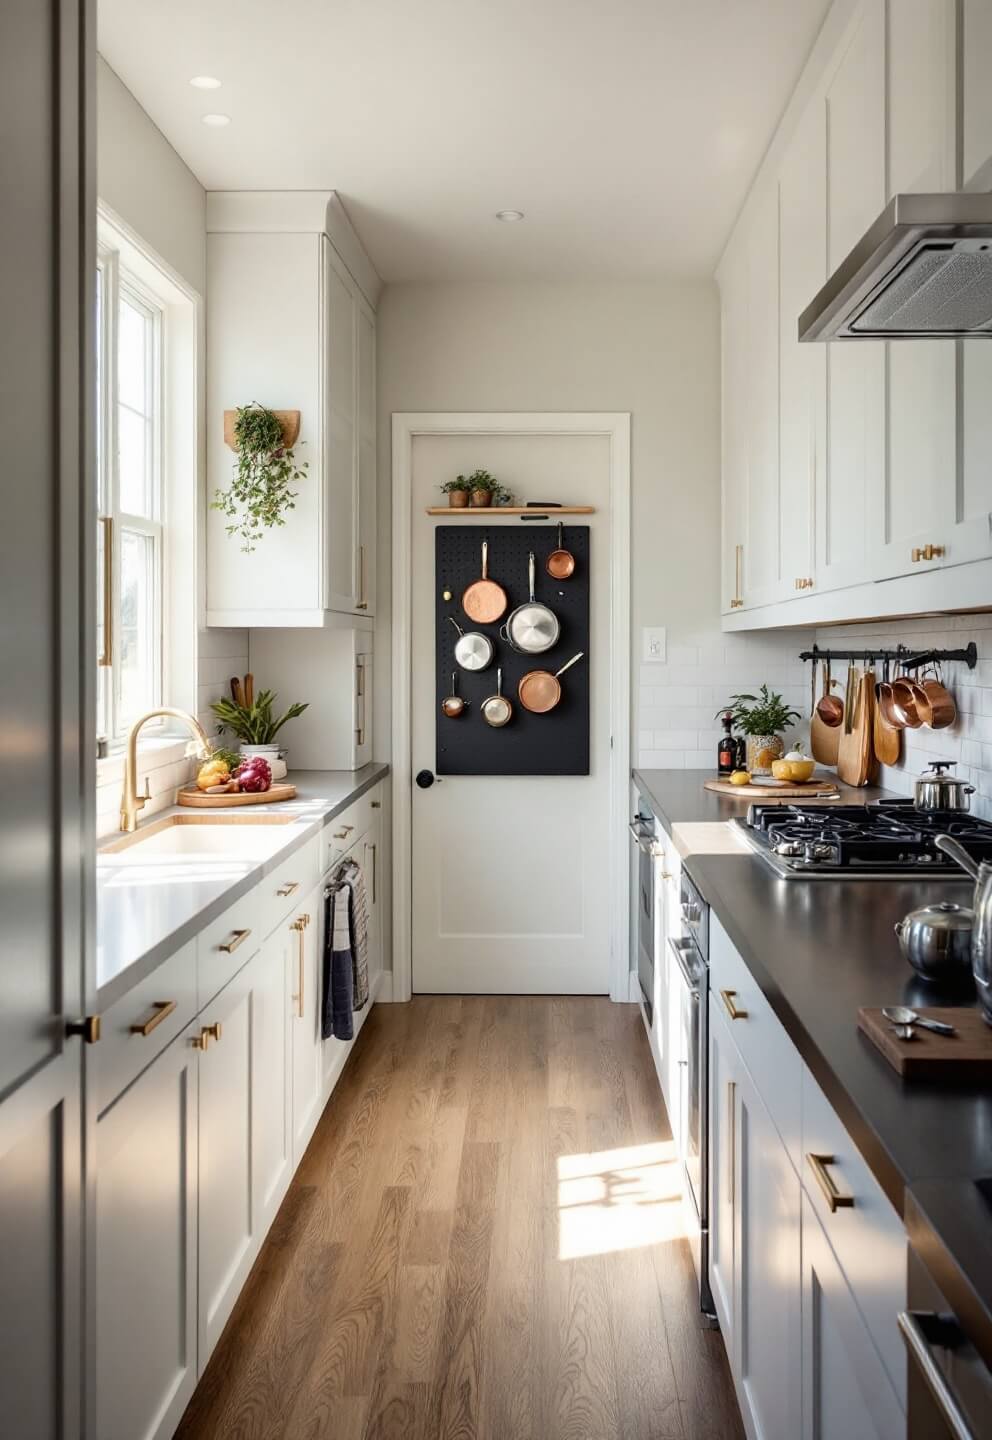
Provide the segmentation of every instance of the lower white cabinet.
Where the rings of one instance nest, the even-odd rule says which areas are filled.
[[[190,1042],[200,1036],[196,1023],[169,1046],[100,1119],[96,1128],[96,1278],[97,1434],[101,1440],[164,1440],[171,1436],[193,1392],[197,1377],[197,1051]]]
[[[290,1064],[290,999],[287,985],[288,949],[284,923],[265,942],[248,967],[252,1014],[251,1080],[252,1084],[252,1192],[256,1233],[265,1234],[286,1192],[295,1167],[291,1127]]]
[[[737,1184],[736,1170],[737,1096],[740,1062],[724,1021],[711,1007],[709,1042],[709,1143],[710,1285],[719,1322],[729,1356],[735,1353],[736,1342],[734,1265],[735,1257],[735,1215]]]
[[[904,1440],[906,1419],[850,1286],[808,1197],[802,1196],[802,1342],[803,1440]]]
[[[291,1044],[292,1147],[294,1169],[302,1157],[320,1114],[322,1099],[321,976],[321,919],[323,887],[323,883],[314,888],[289,923],[290,940],[288,974],[289,979]]]
[[[800,1185],[783,1142],[745,1067],[739,1066],[735,1082],[734,1129],[734,1345],[732,1363],[747,1427],[753,1440],[782,1440],[799,1434],[801,1411],[800,1299],[801,1227]]]

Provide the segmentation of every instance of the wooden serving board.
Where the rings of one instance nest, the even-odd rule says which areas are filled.
[[[293,784],[275,782],[271,784],[269,790],[259,793],[239,792],[216,795],[208,795],[198,789],[195,784],[182,787],[178,793],[178,802],[180,806],[208,809],[224,809],[236,806],[266,803],[270,804],[296,797],[296,788]]]
[[[879,1009],[861,1008],[858,1013],[858,1026],[903,1079],[941,1080],[950,1083],[961,1080],[988,1080],[992,1073],[992,1028],[983,1019],[980,1010],[963,1007],[928,1007],[917,1012],[921,1015],[952,1024],[958,1032],[955,1036],[941,1036],[916,1026],[913,1040],[901,1042]]]
[[[835,797],[839,795],[838,787],[831,779],[813,776],[808,782],[785,782],[778,784],[765,784],[757,780],[745,785],[733,785],[728,780],[708,779],[704,781],[704,789],[738,798],[792,798],[801,796],[811,798],[828,796]]]

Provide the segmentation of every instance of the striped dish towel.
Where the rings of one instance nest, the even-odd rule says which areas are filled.
[[[369,999],[368,960],[368,909],[364,876],[357,863],[349,859],[340,866],[325,890],[325,940],[323,962],[324,1001],[322,1019],[323,1038],[351,1039],[353,1035],[352,1012],[363,1008]]]

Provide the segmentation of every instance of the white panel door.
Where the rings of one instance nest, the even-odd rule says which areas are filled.
[[[196,1309],[197,1241],[197,1052],[189,1041],[199,1033],[199,1024],[178,1036],[98,1122],[96,1138],[96,1280],[97,1434],[101,1440],[170,1440],[192,1394],[197,1378]]]
[[[886,458],[869,521],[869,546],[873,578],[886,578],[932,567],[913,555],[928,544],[947,546],[955,506],[958,469],[957,452],[956,345],[952,340],[921,343],[892,343],[887,346]],[[954,111],[955,47],[953,8],[940,0],[902,0],[888,9],[888,103],[887,128],[889,194],[953,189],[955,166],[955,115]]]
[[[860,341],[856,344],[834,343],[827,346],[827,466],[818,474],[816,579],[818,589],[834,589],[870,579],[866,537],[870,494],[877,494],[882,483],[885,454],[885,343]],[[862,0],[839,52],[838,63],[826,81],[825,99],[827,122],[827,272],[833,272],[885,206],[885,97],[884,0]]]
[[[807,590],[815,579],[814,544],[814,501],[818,469],[825,469],[826,345],[798,343],[798,317],[826,280],[826,113],[820,94],[807,107],[786,150],[779,175],[780,339],[780,434],[781,496],[778,516],[783,598]]]
[[[412,950],[414,991],[464,993],[608,993],[610,982],[609,846],[610,824],[610,442],[607,436],[481,435],[473,436],[416,436],[413,445],[412,492],[411,618],[412,772],[435,771],[435,615],[434,527],[423,509],[437,501],[442,480],[483,466],[525,495],[558,494],[599,507],[596,514],[576,518],[591,528],[591,633],[586,659],[591,675],[591,774],[577,777],[442,777],[428,789],[412,788]],[[491,546],[491,575],[499,577],[499,549]],[[456,724],[485,724],[476,710]],[[461,621],[466,619],[456,601],[451,608]],[[486,673],[495,692],[495,665]],[[521,521],[505,518],[497,525],[519,525]],[[539,594],[554,602],[546,584]]]
[[[810,1201],[802,1195],[802,1346],[803,1440],[905,1440],[906,1419],[867,1326]]]
[[[324,458],[325,522],[324,530],[325,608],[353,611],[359,605],[358,544],[358,515],[356,355],[356,302],[351,281],[326,237],[321,237],[322,252],[325,326],[324,351],[324,400],[326,441]]]
[[[294,1166],[300,1162],[320,1114],[322,1042],[320,1032],[320,963],[322,885],[318,885],[303,901],[298,910],[284,925],[290,938],[288,976],[291,1010],[292,1095],[292,1127]]]
[[[746,410],[748,469],[744,531],[744,597],[746,608],[783,599],[779,523],[782,497],[779,458],[779,227],[777,186],[771,185],[753,194],[743,223],[747,256],[748,313],[746,359],[748,382]]]
[[[252,1044],[251,1067],[252,1103],[252,1183],[256,1228],[264,1235],[284,1196],[294,1169],[290,1113],[290,1001],[286,981],[288,962],[285,926],[280,925],[246,967],[252,993]]]
[[[735,1144],[735,1279],[734,1302],[735,1348],[731,1355],[742,1406],[747,1410],[753,1440],[778,1440],[799,1435],[801,1422],[800,1185],[784,1145],[744,1065],[739,1065],[736,1075]]]

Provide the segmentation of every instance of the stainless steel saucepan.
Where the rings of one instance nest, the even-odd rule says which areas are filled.
[[[493,641],[487,636],[479,631],[464,632],[454,617],[449,615],[449,620],[458,632],[459,638],[455,645],[454,653],[456,661],[461,668],[470,671],[482,671],[491,663],[494,654]]]
[[[550,608],[535,600],[536,559],[532,550],[528,561],[529,601],[515,608],[500,629],[500,635],[518,653],[530,655],[544,653],[557,643],[560,633],[560,623]]]
[[[501,728],[509,722],[513,714],[513,707],[511,701],[502,694],[502,667],[497,667],[497,686],[495,694],[486,698],[482,703],[481,710],[486,723],[493,728]]]

